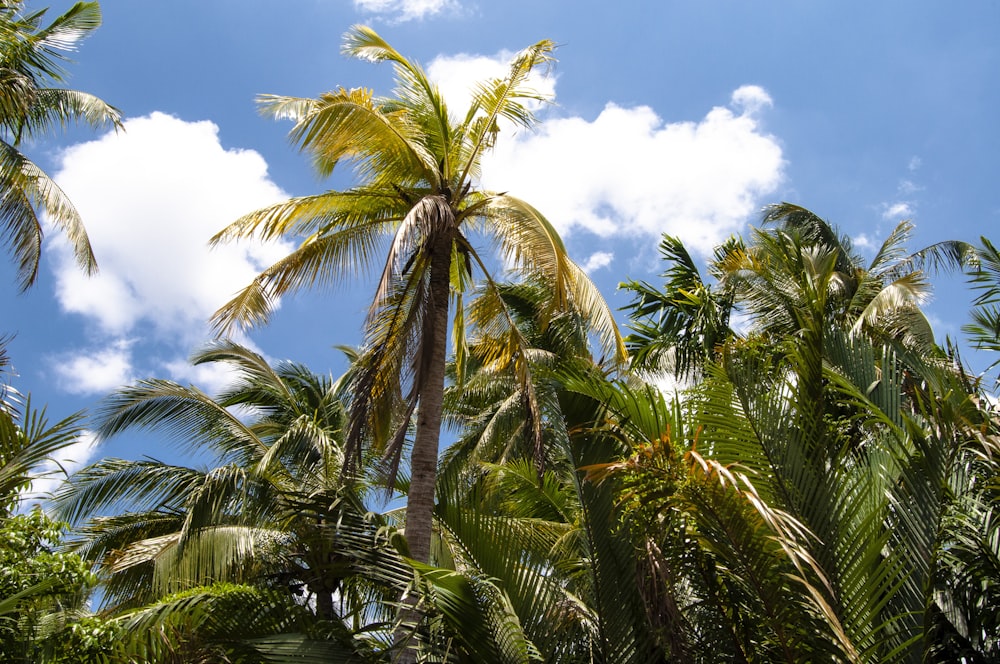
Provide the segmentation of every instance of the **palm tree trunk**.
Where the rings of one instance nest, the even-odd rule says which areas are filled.
[[[415,436],[410,458],[411,477],[406,509],[405,536],[411,558],[424,563],[430,563],[430,555],[440,432],[441,427],[447,351],[447,335],[449,311],[451,256],[454,233],[454,218],[449,208],[445,208],[451,219],[445,222],[445,229],[430,243],[431,269],[429,289],[430,309],[423,325],[420,365],[417,370],[419,398]],[[410,594],[403,602],[400,614],[400,624],[395,633],[395,643],[402,650],[394,661],[400,664],[411,664],[417,660],[417,653],[410,629],[418,622],[419,616],[415,610],[416,594]]]
[[[417,372],[421,382],[418,387],[420,396],[415,436],[410,460],[411,480],[407,501],[405,533],[410,554],[413,559],[426,563],[430,561],[430,549],[444,388],[447,350],[447,332],[449,309],[452,232],[439,233],[431,247],[430,311],[423,327],[423,350],[422,366]]]

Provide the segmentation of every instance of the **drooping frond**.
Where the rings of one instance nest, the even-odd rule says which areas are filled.
[[[122,388],[105,399],[99,407],[96,416],[96,433],[101,440],[138,427],[166,433],[169,440],[197,449],[213,449],[225,459],[256,459],[265,451],[262,443],[248,426],[233,413],[196,387],[181,385],[168,380],[152,379],[139,381],[134,385]]]
[[[574,309],[582,314],[597,332],[606,356],[617,362],[623,362],[628,354],[609,307],[590,279],[568,256],[564,245],[556,230],[542,214],[528,203],[507,195],[491,196],[481,213],[490,219],[484,231],[496,235],[505,259],[513,267],[548,284],[553,294],[547,317],[559,310]]]
[[[20,129],[25,136],[39,137],[57,128],[64,129],[72,122],[80,121],[94,128],[102,128],[110,125],[118,129],[122,128],[122,112],[94,95],[80,91],[57,88],[44,88],[36,91],[33,102],[24,115]]]
[[[36,209],[40,209],[65,235],[81,268],[90,275],[96,272],[97,264],[80,215],[61,189],[44,172],[8,143],[0,140],[0,235],[12,254],[18,267],[18,282],[21,290],[29,289],[37,277],[43,231]]]
[[[224,242],[242,238],[255,238],[266,241],[273,240],[283,237],[296,238],[327,234],[343,229],[376,225],[377,220],[389,223],[405,214],[405,208],[400,208],[397,192],[359,187],[344,192],[330,191],[321,194],[293,198],[249,213],[238,219],[211,238],[210,245],[215,246]]]
[[[335,229],[328,233],[311,235],[294,251],[263,271],[247,286],[213,315],[212,322],[217,332],[221,334],[234,328],[248,328],[267,322],[278,299],[283,295],[314,286],[322,287],[339,282],[355,271],[367,266],[382,243],[386,220],[381,219],[371,223]]]
[[[106,458],[74,474],[70,481],[64,484],[55,497],[54,504],[57,515],[72,523],[89,514],[119,511],[143,511],[165,509],[178,512],[188,496],[203,480],[204,472],[181,466],[167,465],[155,460],[143,460],[135,461],[111,458]]]

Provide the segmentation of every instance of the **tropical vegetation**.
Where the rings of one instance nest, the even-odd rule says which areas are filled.
[[[541,41],[515,56],[506,75],[480,84],[464,117],[454,117],[424,71],[367,28],[355,27],[345,38],[348,55],[394,65],[397,88],[392,97],[343,88],[314,99],[263,97],[265,114],[294,121],[292,137],[325,176],[344,160],[355,167],[356,186],[286,201],[238,219],[212,241],[294,236],[299,247],[257,277],[215,316],[220,333],[267,322],[279,297],[303,288],[330,286],[384,260],[361,347],[343,349],[347,369],[338,377],[265,355],[223,335],[193,353],[192,363],[225,371],[229,385],[215,393],[153,376],[109,393],[86,423],[100,442],[142,435],[169,445],[187,462],[102,458],[65,480],[44,512],[25,509],[21,498],[32,480],[57,468],[50,461],[82,435],[82,414],[53,424],[6,380],[0,410],[0,662],[781,662],[1000,662],[1000,440],[995,373],[1000,347],[1000,254],[988,238],[911,249],[912,225],[896,226],[870,259],[821,216],[793,203],[768,205],[754,228],[721,244],[704,264],[675,237],[662,238],[663,282],[626,281],[625,337],[601,296],[568,254],[550,223],[526,201],[478,188],[480,159],[505,130],[532,124],[532,75],[552,60],[552,43]],[[964,271],[974,296],[965,340],[937,340],[922,307],[940,270]],[[472,241],[500,250],[500,266]]]
[[[101,25],[101,14],[98,2],[78,2],[46,25],[47,10],[27,11],[25,0],[3,0],[0,4],[0,224],[3,240],[17,267],[17,282],[21,291],[30,288],[37,279],[43,233],[41,213],[65,235],[81,268],[89,274],[96,271],[97,263],[79,212],[58,185],[22,151],[25,144],[71,122],[83,122],[95,127],[121,126],[121,113],[116,109],[90,93],[58,87],[65,79],[65,52],[74,48],[77,42]]]

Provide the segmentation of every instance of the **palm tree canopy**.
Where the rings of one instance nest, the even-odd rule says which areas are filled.
[[[121,113],[94,95],[58,87],[65,77],[65,52],[73,49],[78,41],[101,25],[101,14],[98,2],[78,2],[47,25],[42,22],[47,10],[26,13],[24,0],[5,0],[0,6],[0,223],[3,239],[17,266],[17,280],[22,291],[33,285],[37,277],[43,233],[39,212],[43,213],[69,240],[79,265],[89,274],[96,272],[97,264],[79,213],[56,183],[19,150],[23,143],[46,134],[73,121],[80,121],[95,127],[110,125],[121,128]]]
[[[391,297],[391,284],[415,267],[420,249],[430,244],[435,214],[445,204],[453,217],[452,251],[460,257],[454,287],[462,275],[485,264],[460,230],[480,232],[499,243],[504,259],[516,269],[542,276],[557,286],[555,303],[562,305],[571,298],[588,311],[614,356],[624,354],[610,314],[595,288],[567,256],[557,232],[539,212],[525,202],[505,194],[481,191],[475,186],[483,153],[493,145],[503,120],[527,129],[535,121],[528,104],[545,98],[529,86],[529,74],[552,61],[553,42],[543,40],[516,55],[507,76],[479,83],[463,121],[456,123],[437,87],[419,66],[401,55],[369,28],[356,25],[345,37],[344,53],[374,62],[389,61],[395,65],[397,88],[393,97],[377,97],[371,90],[342,88],[314,99],[263,95],[258,100],[264,115],[296,122],[289,137],[310,155],[319,174],[326,176],[344,159],[352,164],[359,183],[350,189],[296,198],[246,215],[213,237],[212,243],[253,236],[263,239],[288,236],[304,238],[297,250],[262,273],[255,281],[215,314],[215,321],[220,331],[266,323],[277,297],[301,288],[330,285],[375,266],[387,239],[391,242],[371,312],[373,319]]]
[[[362,440],[385,448],[389,460],[388,485],[397,472],[410,420],[420,405],[410,459],[412,481],[408,497],[407,539],[421,542],[410,551],[416,559],[428,561],[450,312],[455,301],[453,340],[460,349],[466,326],[487,330],[497,344],[488,361],[514,367],[523,382],[529,381],[529,344],[521,335],[484,258],[471,239],[478,234],[510,270],[551,285],[553,294],[547,314],[573,308],[587,319],[605,347],[605,356],[623,361],[626,352],[609,307],[592,282],[570,258],[554,227],[536,208],[513,196],[481,189],[478,184],[482,159],[504,127],[529,128],[535,120],[530,107],[545,99],[531,84],[530,74],[552,63],[554,44],[545,39],[514,55],[506,75],[480,82],[473,91],[470,106],[462,116],[452,115],[439,89],[419,65],[401,55],[369,27],[355,26],[345,35],[343,53],[367,61],[392,63],[397,87],[391,97],[381,97],[366,89],[338,89],[312,99],[266,95],[259,98],[263,114],[294,121],[290,139],[310,156],[319,175],[328,176],[343,160],[353,167],[357,183],[348,189],[297,198],[248,214],[214,236],[212,243],[247,237],[268,239],[286,235],[302,239],[297,249],[267,269],[216,313],[213,321],[220,333],[266,322],[280,296],[308,287],[323,287],[372,268],[384,257],[368,320],[354,385],[347,453],[355,459]],[[482,278],[466,316],[463,294],[469,291],[477,274]]]

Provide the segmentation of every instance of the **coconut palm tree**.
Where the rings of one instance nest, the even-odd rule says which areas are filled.
[[[47,10],[27,12],[24,0],[4,0],[0,5],[0,223],[6,245],[18,267],[18,285],[24,291],[36,281],[43,234],[39,213],[43,213],[68,239],[80,266],[89,274],[96,270],[96,261],[79,214],[57,184],[21,151],[24,144],[72,121],[81,121],[95,127],[121,126],[121,112],[95,96],[84,92],[56,87],[65,80],[64,52],[72,50],[80,39],[100,26],[101,14],[98,2],[78,2],[46,26],[43,22]]]
[[[374,546],[383,520],[366,507],[366,479],[343,474],[343,436],[346,420],[342,383],[314,374],[301,365],[285,362],[272,367],[258,353],[224,340],[195,354],[195,363],[218,363],[234,371],[234,384],[214,399],[196,388],[162,380],[145,380],[110,395],[98,412],[96,432],[101,440],[137,429],[159,430],[195,453],[211,457],[218,465],[206,471],[149,460],[104,459],[75,474],[54,499],[57,510],[70,522],[90,518],[79,531],[76,549],[97,566],[106,586],[104,603],[119,610],[136,609],[171,593],[218,581],[249,583],[306,596],[320,620],[362,619],[354,611],[381,592],[373,580],[385,577],[386,570],[403,569],[401,586],[409,580],[406,569],[391,548]],[[370,564],[383,570],[380,574],[359,572]]]
[[[451,114],[441,93],[418,64],[402,56],[370,28],[354,26],[345,37],[344,52],[352,57],[394,64],[397,88],[392,97],[379,97],[364,89],[339,89],[312,99],[266,96],[260,99],[263,111],[272,117],[293,119],[292,139],[309,153],[319,174],[328,176],[343,159],[353,163],[359,183],[348,189],[298,198],[246,215],[215,236],[213,243],[239,238],[304,237],[296,251],[267,269],[216,314],[215,321],[220,331],[266,322],[279,296],[307,287],[328,285],[372,266],[385,242],[389,248],[368,317],[361,364],[354,387],[348,445],[349,456],[356,459],[362,441],[387,445],[391,476],[398,467],[412,414],[417,414],[409,461],[410,481],[407,499],[406,537],[411,557],[424,563],[429,559],[450,314],[454,300],[456,344],[460,347],[465,324],[491,329],[499,341],[491,359],[518,367],[523,381],[529,369],[523,339],[510,318],[485,260],[472,241],[478,233],[498,248],[507,266],[553,285],[549,314],[573,303],[595,326],[612,357],[625,356],[609,307],[580,268],[569,259],[555,229],[533,206],[510,195],[482,190],[477,186],[481,162],[502,129],[532,125],[531,105],[544,98],[530,86],[529,75],[552,60],[553,42],[543,40],[515,55],[505,76],[481,82],[473,91],[471,105],[461,117]],[[463,298],[477,273],[483,280],[474,305],[465,316]]]

